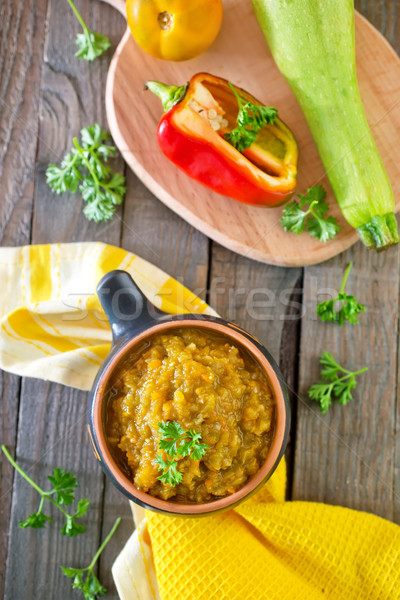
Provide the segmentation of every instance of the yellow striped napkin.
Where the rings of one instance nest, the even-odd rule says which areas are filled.
[[[285,502],[285,466],[283,461],[269,482],[259,493],[232,511],[200,519],[178,518],[137,510],[138,527],[114,564],[113,573],[122,600],[350,600],[400,600],[400,527],[373,515],[348,509],[309,502]],[[118,268],[128,270],[151,302],[163,310],[171,313],[192,312],[216,313],[192,293],[157,268],[131,253],[99,242],[0,249],[0,272],[3,290],[0,300],[0,367],[21,375],[45,374],[47,379],[83,389],[89,389],[97,371],[110,346],[111,333],[94,291],[98,280],[108,271]]]
[[[40,372],[52,381],[86,390],[90,389],[94,378],[102,362],[110,349],[111,331],[95,292],[97,284],[104,274],[114,269],[123,269],[130,273],[149,300],[162,310],[170,313],[197,312],[216,314],[208,305],[175,280],[153,265],[133,254],[122,249],[99,242],[27,246],[16,248],[0,248],[0,280],[4,289],[0,299],[1,330],[0,335],[0,367],[15,374],[37,377]]]

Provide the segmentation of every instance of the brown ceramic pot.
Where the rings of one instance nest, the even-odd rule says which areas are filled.
[[[200,516],[231,508],[246,499],[269,479],[282,457],[287,443],[290,421],[290,406],[286,387],[278,368],[270,354],[258,340],[236,325],[215,317],[193,314],[173,316],[159,311],[145,298],[128,273],[121,271],[112,271],[104,276],[97,288],[97,292],[111,326],[113,337],[112,347],[96,378],[89,400],[89,421],[91,434],[96,456],[105,472],[121,492],[136,503],[146,508],[171,515]],[[225,336],[236,345],[245,348],[255,359],[267,375],[272,386],[276,404],[276,423],[273,441],[267,458],[257,473],[238,491],[228,496],[204,504],[185,504],[157,499],[135,487],[126,469],[117,462],[107,443],[105,428],[108,400],[107,388],[111,376],[124,357],[136,346],[143,343],[149,336],[176,327],[194,327],[216,332]]]

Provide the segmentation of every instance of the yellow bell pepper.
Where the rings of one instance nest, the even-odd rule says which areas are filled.
[[[134,38],[141,48],[154,57],[175,61],[181,61],[193,58],[206,50],[214,41],[221,27],[223,11],[221,0],[127,0],[127,21]]]

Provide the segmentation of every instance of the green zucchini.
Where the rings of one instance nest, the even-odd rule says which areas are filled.
[[[364,113],[356,77],[354,21],[354,4],[352,0],[251,0],[258,21],[277,65],[291,87],[305,115],[342,213],[350,225],[356,229],[362,241],[368,248],[383,249],[396,243],[400,240],[394,211],[395,203],[392,189],[378,153]]]

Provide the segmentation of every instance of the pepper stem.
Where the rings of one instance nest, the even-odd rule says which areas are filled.
[[[160,98],[165,112],[169,111],[171,108],[181,101],[185,94],[188,86],[178,86],[168,85],[160,82],[152,81],[147,81],[144,87],[145,90],[148,89]]]

